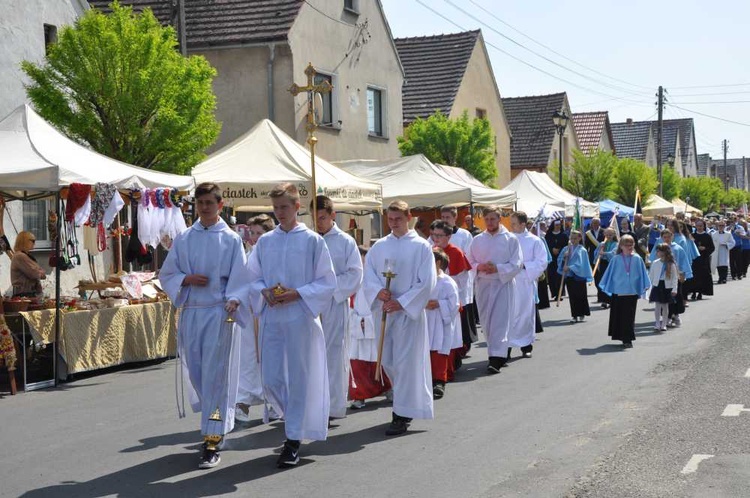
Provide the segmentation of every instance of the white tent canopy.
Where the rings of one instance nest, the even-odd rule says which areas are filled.
[[[679,208],[674,204],[663,198],[653,193],[644,204],[642,208],[642,214],[646,217],[651,217],[659,215],[662,216],[674,216],[678,211],[682,211],[684,209]]]
[[[462,168],[447,165],[435,164],[436,167],[446,176],[450,179],[463,185],[467,185],[471,191],[471,202],[478,205],[497,205],[505,207],[509,206],[513,206],[516,200],[516,193],[509,190],[503,190],[488,188],[472,175]]]
[[[410,207],[434,207],[443,205],[462,204],[468,204],[471,200],[471,188],[467,185],[459,183],[448,178],[432,163],[422,154],[387,160],[354,160],[335,162],[337,166],[350,173],[383,184],[383,204],[387,206],[391,202],[395,200],[402,200],[408,203]]]
[[[577,197],[556,184],[547,174],[526,170],[522,170],[504,189],[515,191],[518,197],[517,204],[518,209],[526,212],[528,216],[535,217],[544,205],[546,210],[553,209],[560,211],[565,211],[566,216],[573,216]],[[593,217],[598,215],[599,204],[580,199],[581,215],[585,217]]]
[[[192,170],[196,183],[208,181],[220,184],[226,202],[236,208],[263,210],[270,207],[268,192],[276,185],[282,182],[293,182],[299,186],[303,209],[312,201],[310,151],[287,135],[270,120],[264,119],[249,131],[209,157]],[[352,210],[356,211],[381,209],[381,185],[354,176],[334,166],[316,155],[316,179],[318,194],[326,195],[332,199],[337,210]]]
[[[27,197],[27,192],[53,192],[72,183],[94,184],[98,182],[108,183],[122,189],[137,188],[171,187],[186,190],[193,188],[193,181],[191,177],[158,172],[130,165],[97,153],[68,138],[41,117],[28,105],[22,105],[0,122],[0,188],[6,196],[17,198]]]

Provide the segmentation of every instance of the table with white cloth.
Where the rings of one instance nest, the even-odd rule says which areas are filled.
[[[58,377],[64,379],[70,374],[94,370],[132,362],[138,362],[174,356],[176,349],[176,321],[175,310],[169,301],[157,302],[91,310],[73,311],[61,311],[60,338],[57,348],[63,367],[58,369]],[[28,325],[33,340],[38,343],[49,344],[55,340],[55,309],[19,313]]]

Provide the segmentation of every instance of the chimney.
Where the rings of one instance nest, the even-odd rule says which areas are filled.
[[[631,118],[627,118],[626,123],[628,125],[632,125],[633,123],[633,119]]]

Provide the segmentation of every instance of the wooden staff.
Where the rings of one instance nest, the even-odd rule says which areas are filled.
[[[256,362],[258,363],[260,362],[259,343],[259,321],[258,317],[253,316],[254,328],[254,338],[256,358]]]
[[[385,333],[386,329],[387,312],[383,309],[381,321],[381,333],[378,348],[378,352],[375,375],[375,380],[380,381],[382,377],[381,373],[382,365],[382,359]],[[389,270],[382,273],[386,280],[385,290],[389,292],[392,278],[393,278],[397,275]]]
[[[600,264],[602,251],[604,249],[600,246],[595,265],[592,271],[592,275],[595,276],[597,271]],[[590,286],[594,284],[593,280],[592,282],[588,282]]]
[[[561,296],[565,282],[566,272],[564,271],[562,275],[560,285],[558,290],[558,294],[556,302],[556,307],[559,307],[560,305]],[[564,262],[564,268],[567,267],[570,257],[572,250],[573,245],[569,242],[568,246],[568,250],[565,257]]]

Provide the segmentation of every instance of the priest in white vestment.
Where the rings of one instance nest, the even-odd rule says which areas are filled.
[[[387,312],[387,320],[382,365],[393,385],[393,410],[392,421],[386,432],[387,436],[405,433],[412,419],[433,419],[433,398],[425,308],[436,283],[436,269],[430,245],[413,230],[408,229],[408,222],[411,217],[408,205],[402,201],[394,201],[388,206],[387,219],[391,233],[374,244],[366,256],[363,284],[364,295],[373,312],[378,328],[383,311]],[[386,271],[393,271],[397,276],[392,279],[390,290],[386,290]]]
[[[262,330],[261,363],[262,380],[266,399],[278,415],[284,418],[287,439],[277,462],[278,468],[294,467],[299,461],[299,448],[302,440],[326,440],[330,401],[324,336],[319,317],[329,304],[336,289],[336,278],[329,253],[323,238],[296,220],[300,204],[298,190],[292,183],[284,183],[275,187],[269,194],[279,226],[260,238],[249,258],[248,265],[252,286],[253,310],[260,310],[260,325]]]
[[[735,246],[735,241],[732,233],[726,230],[726,222],[722,220],[717,223],[717,230],[711,235],[716,249],[713,254],[714,264],[718,272],[718,283],[723,284],[727,282],[728,272],[730,261],[730,252]]]
[[[501,210],[496,206],[489,206],[482,211],[486,230],[474,238],[467,255],[472,267],[477,270],[476,285],[476,298],[481,324],[487,340],[489,360],[487,372],[496,375],[507,360],[508,339],[511,322],[514,316],[515,277],[521,270],[523,261],[519,241],[500,222]]]
[[[199,468],[213,468],[221,462],[218,447],[223,436],[233,429],[238,385],[240,354],[238,326],[243,327],[250,323],[249,302],[249,284],[245,267],[245,254],[241,238],[218,216],[223,205],[219,186],[205,182],[196,188],[195,199],[199,219],[189,228],[176,237],[159,274],[160,282],[176,308],[180,309],[178,332],[179,373],[186,372],[190,381],[188,389],[193,410],[201,413],[201,431],[204,441]],[[236,323],[226,322],[230,315]],[[178,385],[178,393],[182,393],[182,386]]]

